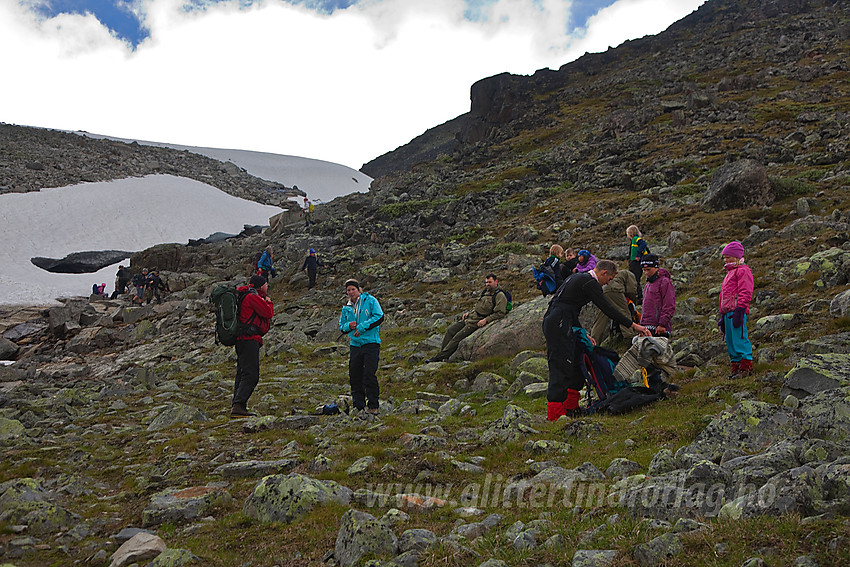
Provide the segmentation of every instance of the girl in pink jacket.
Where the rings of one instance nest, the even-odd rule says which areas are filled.
[[[749,312],[749,304],[753,296],[754,282],[751,270],[744,262],[744,247],[740,242],[734,241],[725,246],[722,253],[726,275],[722,283],[719,301],[719,311],[718,326],[725,337],[727,348],[731,361],[730,378],[749,374],[753,372],[752,353],[752,344],[749,339],[746,322]]]

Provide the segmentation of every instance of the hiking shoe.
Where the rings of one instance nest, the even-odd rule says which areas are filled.
[[[747,376],[753,373],[753,364],[751,360],[741,360],[739,366],[738,375],[743,376]]]
[[[727,377],[731,379],[732,378],[737,378],[740,374],[740,362],[731,362],[730,371],[730,372]]]
[[[244,404],[233,403],[230,415],[231,418],[243,418],[254,417],[258,414],[248,411]]]
[[[430,358],[425,361],[427,363],[441,362],[444,360],[440,358],[435,356],[435,357]]]
[[[368,408],[366,411],[370,414],[374,415],[378,415],[379,413],[379,408]]]

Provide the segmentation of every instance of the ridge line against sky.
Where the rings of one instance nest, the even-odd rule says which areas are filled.
[[[364,163],[398,147],[428,129],[469,111],[469,87],[477,80],[503,72],[528,75],[541,68],[557,68],[588,52],[604,51],[630,39],[656,34],[702,5],[706,0],[287,0],[117,0],[0,0],[0,62],[9,77],[19,77],[13,88],[0,90],[0,122],[90,132],[106,135],[186,145],[252,150],[326,160],[358,169]]]

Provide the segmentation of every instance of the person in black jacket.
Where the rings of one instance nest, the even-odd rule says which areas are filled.
[[[649,331],[612,306],[604,296],[602,286],[608,283],[617,273],[617,264],[608,260],[600,260],[594,269],[585,273],[576,273],[567,278],[555,294],[543,319],[543,332],[546,340],[549,377],[547,396],[547,416],[550,421],[555,421],[562,415],[579,416],[579,391],[583,387],[584,379],[578,364],[578,352],[579,346],[574,328],[580,328],[579,315],[583,306],[592,301],[609,318],[626,327],[630,327],[642,336],[650,336]]]
[[[146,304],[150,304],[151,300],[155,297],[158,305],[162,303],[160,292],[170,292],[170,290],[160,277],[158,269],[154,268],[152,272],[148,274],[145,283],[145,292]]]
[[[319,266],[324,267],[324,265],[318,258],[314,249],[310,248],[301,268],[301,272],[306,269],[309,279],[308,289],[312,289],[316,284],[316,279]]]

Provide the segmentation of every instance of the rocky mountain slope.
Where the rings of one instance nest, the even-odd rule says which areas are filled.
[[[0,368],[0,560],[22,566],[51,564],[258,565],[844,565],[850,561],[850,373],[850,203],[848,65],[850,10],[846,3],[813,0],[711,1],[667,31],[532,77],[497,76],[474,85],[471,113],[443,130],[456,129],[455,143],[438,131],[380,163],[390,173],[374,181],[371,192],[343,197],[317,208],[315,226],[282,223],[260,235],[193,247],[162,245],[133,256],[133,267],[158,265],[174,291],[163,304],[136,308],[123,301],[78,300],[50,310],[3,312],[0,358],[16,361]],[[623,416],[594,415],[549,424],[544,418],[546,367],[539,319],[547,306],[530,279],[530,268],[556,242],[620,261],[627,255],[626,226],[637,223],[671,272],[678,292],[673,342],[681,394]],[[236,422],[227,419],[235,354],[214,344],[207,296],[216,282],[245,280],[254,251],[274,245],[280,277],[271,283],[277,313],[263,350],[261,382],[250,403],[262,417]],[[381,414],[315,416],[315,406],[338,400],[347,390],[347,346],[336,328],[344,279],[354,275],[382,302]],[[727,380],[727,358],[714,323],[723,243],[742,240],[757,283],[750,319],[757,364],[753,377]],[[496,272],[517,305],[508,317],[465,340],[453,362],[426,364],[455,315],[471,306],[487,273]],[[315,247],[328,265],[313,291],[299,269],[307,247]],[[438,147],[439,157],[401,168]]]

